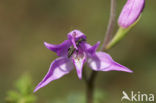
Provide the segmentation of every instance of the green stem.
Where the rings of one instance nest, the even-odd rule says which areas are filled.
[[[109,21],[106,32],[104,39],[103,45],[102,46],[101,51],[104,51],[106,49],[106,45],[110,42],[114,28],[115,27],[116,19],[115,20],[116,16],[116,3],[117,5],[116,0],[111,0],[110,12],[110,16]]]
[[[95,89],[94,85],[96,77],[98,72],[94,71],[91,73],[91,75],[89,79],[88,79],[86,83],[87,89],[87,103],[93,103],[94,101],[94,89]]]
[[[110,11],[110,15],[109,22],[106,33],[103,45],[100,51],[104,51],[106,48],[106,46],[109,42],[111,38],[112,32],[114,28],[115,22],[116,8],[116,0],[111,0],[111,4],[110,9],[111,7]],[[95,86],[94,85],[98,72],[96,71],[92,71],[91,76],[90,74],[86,81],[87,95],[87,103],[93,103],[94,99],[94,92]]]
[[[114,37],[106,47],[106,49],[110,49],[111,48],[116,44],[124,37],[125,37],[125,36],[127,33],[131,28],[123,29],[125,28],[120,27]]]
[[[111,48],[118,43],[121,39],[125,37],[125,36],[137,23],[140,19],[141,15],[140,16],[136,21],[137,22],[135,22],[130,26],[128,28],[124,28],[120,27],[119,28],[117,32],[111,41],[107,44],[105,49],[107,50]]]

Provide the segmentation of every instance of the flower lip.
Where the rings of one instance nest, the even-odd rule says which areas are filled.
[[[75,66],[77,73],[77,74],[80,80],[81,78],[82,80],[82,76],[83,66],[86,61],[86,57],[87,59],[86,54],[81,48],[79,50],[74,52],[72,56],[72,59],[73,63]]]

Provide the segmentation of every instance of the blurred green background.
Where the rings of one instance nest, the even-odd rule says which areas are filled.
[[[32,77],[33,83],[32,85],[36,86],[42,79],[47,72],[50,64],[57,56],[56,54],[48,50],[43,44],[44,41],[55,44],[61,43],[66,37],[67,33],[74,29],[78,29],[87,35],[87,41],[93,45],[98,41],[102,41],[105,33],[108,22],[109,16],[109,10],[110,0],[0,0],[0,103],[3,103],[6,96],[8,90],[14,89],[14,83],[21,75],[25,73],[29,73]],[[132,90],[136,92],[139,91],[142,93],[156,93],[156,34],[156,19],[155,21],[156,13],[156,0],[146,0],[146,5],[142,17],[139,22],[118,45],[108,51],[114,59],[120,63],[132,69],[135,72],[132,74],[121,72],[99,72],[96,83],[96,88],[105,93],[105,96],[103,96],[103,100],[107,103],[121,103],[122,91],[124,90],[128,93]],[[58,80],[51,83],[34,94],[38,97],[37,103],[57,103],[53,101],[61,100],[69,95],[79,93],[85,93],[85,84],[83,80],[79,80],[76,74],[75,70],[69,74]],[[126,0],[117,0],[118,3],[117,8],[117,18]],[[115,33],[117,29],[117,25],[116,24],[116,28]]]

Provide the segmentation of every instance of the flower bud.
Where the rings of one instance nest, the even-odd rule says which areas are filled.
[[[122,10],[119,17],[118,22],[119,26],[123,28],[127,28],[136,22],[140,16],[144,8],[145,2],[145,0],[127,0],[127,1]]]

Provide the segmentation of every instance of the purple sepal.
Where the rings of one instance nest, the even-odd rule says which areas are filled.
[[[69,40],[65,40],[64,42],[58,45],[50,44],[46,42],[44,42],[44,44],[46,47],[47,48],[52,51],[57,53],[58,56],[63,56],[67,55],[68,51],[68,48],[72,45]]]
[[[34,91],[35,92],[41,88],[45,86],[52,81],[60,78],[66,74],[67,74],[73,69],[73,65],[70,61],[69,59],[63,57],[59,57],[61,58],[58,58],[51,63],[50,67],[48,72],[44,78],[36,87]]]
[[[96,71],[117,71],[130,72],[131,74],[132,71],[126,67],[122,65],[119,64],[112,59],[110,55],[104,52],[96,52],[96,55],[92,56],[88,58],[88,63],[89,67]]]

